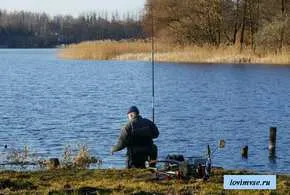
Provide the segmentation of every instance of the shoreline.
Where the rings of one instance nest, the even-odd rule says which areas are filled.
[[[237,175],[254,174],[253,172],[245,171],[225,170],[218,168],[212,170],[214,171],[207,182],[200,179],[180,180],[173,179],[171,180],[152,180],[154,174],[147,170],[135,169],[125,169],[121,170],[111,169],[80,170],[72,169],[60,169],[43,171],[29,172],[1,171],[0,174],[0,193],[9,194],[30,193],[63,194],[67,193],[72,194],[76,193],[109,194],[193,194],[213,194],[231,193],[248,194],[269,194],[273,193],[282,194],[290,193],[290,175],[277,175],[277,190],[241,190],[227,191],[223,189],[223,175]]]
[[[255,58],[244,56],[239,56],[227,57],[226,59],[222,59],[222,58],[217,60],[213,59],[194,60],[174,59],[170,59],[170,57],[165,57],[169,55],[168,54],[164,54],[160,53],[162,54],[155,54],[155,62],[164,63],[175,63],[179,64],[183,63],[188,64],[208,64],[212,65],[216,64],[219,65],[223,64],[236,65],[251,65],[249,64],[258,65],[270,65],[275,66],[273,65],[282,66],[290,66],[290,58],[288,63],[288,61],[287,61],[271,59],[270,57],[265,59],[261,58]],[[69,60],[81,60],[102,61],[109,61],[107,60],[116,61],[134,61],[147,62],[151,62],[151,55],[150,53],[146,54],[142,53],[127,53],[129,54],[124,54],[108,59],[89,58],[83,57],[68,57],[61,54],[58,54],[59,58]],[[172,54],[175,55],[177,54]]]
[[[202,59],[198,61],[196,60],[173,59],[169,59],[171,58],[166,56],[170,55],[169,56],[172,54],[164,54],[160,53],[162,54],[155,54],[156,56],[156,62],[165,63],[174,63],[181,64],[179,63],[192,64],[206,64],[213,65],[217,64],[222,65],[220,64],[237,65],[249,64],[258,65],[269,65],[286,66],[290,66],[290,63],[287,63],[283,61],[281,63],[279,60],[273,61],[269,59],[265,59],[249,57],[245,55],[238,56],[226,57],[225,59],[221,58],[217,60],[213,59]],[[125,54],[121,55],[111,59],[111,60],[122,61],[139,61],[150,62],[151,60],[150,58],[151,54]],[[94,59],[89,59],[92,60],[96,60]],[[175,55],[177,54],[173,54],[171,55]]]
[[[183,63],[202,64],[257,64],[280,65],[290,65],[290,52],[288,48],[285,48],[279,55],[272,52],[261,51],[260,53],[254,52],[250,49],[246,48],[241,52],[239,48],[235,46],[222,46],[218,47],[208,46],[181,46],[164,43],[160,43],[156,46],[155,57],[155,61],[158,62]],[[151,61],[151,47],[150,43],[143,40],[129,41],[108,41],[92,41],[69,45],[59,51],[58,56],[63,59],[92,60],[108,60],[131,61]]]

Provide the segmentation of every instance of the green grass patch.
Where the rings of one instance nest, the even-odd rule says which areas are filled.
[[[226,174],[254,174],[246,171],[225,171],[221,169],[214,169],[212,174],[208,181],[198,180],[200,179],[180,180],[165,180],[159,181],[154,179],[154,174],[147,170],[138,170],[134,169],[128,170],[116,170],[112,169],[96,170],[59,169],[57,170],[31,172],[21,172],[5,171],[0,173],[0,194],[33,194],[37,193],[54,194],[260,194],[290,194],[290,176],[284,175],[279,175],[277,178],[277,190],[272,191],[268,190],[223,190],[223,176]]]

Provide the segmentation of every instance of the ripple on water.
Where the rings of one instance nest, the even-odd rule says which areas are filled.
[[[0,56],[0,146],[5,143],[14,148],[21,148],[28,143],[42,158],[61,156],[66,145],[88,144],[93,155],[99,155],[104,161],[104,167],[124,167],[125,152],[117,153],[113,157],[109,155],[110,148],[115,143],[120,131],[120,127],[126,122],[126,112],[129,106],[137,105],[144,117],[151,118],[151,65],[145,62],[128,62],[68,61],[55,58],[55,50],[5,50]],[[156,141],[161,157],[165,157],[169,153],[183,153],[187,155],[198,155],[203,154],[208,143],[214,147],[219,139],[226,139],[226,147],[215,154],[213,162],[226,168],[252,169],[260,171],[290,172],[288,144],[290,135],[287,131],[290,127],[289,115],[290,75],[290,68],[286,67],[242,66],[214,66],[171,64],[156,64],[155,101],[155,119],[160,131],[160,136]],[[269,162],[267,149],[268,131],[270,126],[278,126],[277,157],[275,166]],[[241,161],[240,152],[241,145],[249,145],[249,161]]]

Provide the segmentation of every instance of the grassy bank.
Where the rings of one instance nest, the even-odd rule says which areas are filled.
[[[150,172],[145,170],[56,170],[36,172],[0,172],[0,194],[68,194],[153,194],[260,194],[290,194],[290,176],[278,176],[277,186],[277,190],[272,191],[268,190],[258,191],[259,190],[228,191],[223,189],[223,174],[248,174],[247,172],[239,171],[224,171],[221,169],[216,169],[208,181],[196,180],[192,179],[187,181],[171,180],[157,181],[152,179],[154,175]]]
[[[239,47],[229,46],[222,46],[218,47],[206,46],[202,47],[192,46],[184,46],[184,47],[162,43],[156,43],[156,60],[162,62],[207,63],[252,63],[275,64],[290,64],[290,50],[286,49],[281,53],[277,54],[269,52],[262,51],[255,53],[248,49],[244,49],[241,53]],[[77,59],[100,60],[128,60],[149,61],[151,58],[151,42],[138,40],[140,41],[97,41],[85,42],[78,44],[73,44],[60,51],[59,57],[67,59]]]

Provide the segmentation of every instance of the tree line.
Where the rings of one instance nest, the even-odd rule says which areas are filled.
[[[179,0],[146,0],[145,13],[143,20],[143,24],[144,28],[147,33],[151,32],[152,17],[153,17],[155,36],[166,41],[174,42],[182,45],[184,44],[205,45],[203,44],[213,45],[218,47],[222,44],[227,45],[238,45],[242,51],[246,47],[255,51],[256,49],[271,50],[277,52],[290,45],[290,22],[289,18],[290,0]]]
[[[17,12],[8,12],[4,10],[0,10],[0,47],[17,47],[21,48],[30,47],[54,47],[61,44],[77,43],[82,41],[93,40],[113,39],[113,40],[146,38],[151,36],[152,30],[152,21],[154,28],[154,36],[163,41],[175,43],[179,45],[210,45],[218,47],[221,45],[236,45],[242,50],[247,47],[254,51],[257,49],[268,50],[279,52],[290,45],[290,1],[288,0],[175,0],[146,0],[143,14],[127,14],[127,16],[121,18],[119,12],[109,14],[106,12],[92,12],[83,14],[77,17],[60,15],[51,17],[45,13],[34,13],[21,11]]]
[[[144,38],[143,28],[137,14],[132,14],[128,13],[122,17],[116,12],[110,14],[106,12],[92,12],[83,14],[77,17],[75,17],[68,15],[63,16],[61,15],[52,17],[45,13],[35,13],[22,11],[8,12],[4,10],[0,10],[0,47],[15,48],[48,48],[63,44],[77,43],[82,41],[111,39],[115,40]]]

